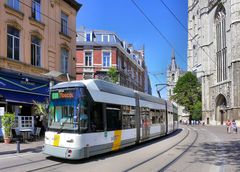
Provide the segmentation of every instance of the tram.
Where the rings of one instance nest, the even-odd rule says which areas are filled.
[[[107,152],[119,150],[119,149],[165,135],[177,130],[178,126],[177,110],[175,106],[169,102],[159,98],[128,88],[101,80],[92,79],[90,80],[72,81],[59,83],[52,87],[50,97],[48,125],[48,129],[45,134],[45,140],[43,148],[43,153],[53,156],[66,159],[80,159]]]

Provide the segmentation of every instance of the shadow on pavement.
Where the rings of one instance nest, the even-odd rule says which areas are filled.
[[[201,163],[209,164],[218,166],[225,165],[231,165],[236,167],[239,172],[240,170],[240,141],[238,140],[234,141],[224,142],[220,144],[216,142],[215,142],[200,144],[199,147],[198,151],[194,152],[197,158],[194,158],[195,163],[197,161]]]
[[[38,146],[33,148],[28,148],[20,149],[20,153],[24,153],[28,152],[37,153],[42,152],[42,146]],[[17,150],[13,150],[9,151],[6,151],[0,152],[0,156],[1,155],[13,154],[17,152]]]

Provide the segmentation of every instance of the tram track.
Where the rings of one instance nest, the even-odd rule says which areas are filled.
[[[189,149],[193,147],[193,146],[196,142],[198,138],[198,134],[197,130],[193,130],[196,134],[196,135],[192,143],[179,155],[171,161],[166,164],[165,166],[158,170],[158,172],[163,172],[167,170],[168,169],[173,165],[185,154],[189,151]]]
[[[135,169],[140,166],[145,164],[158,157],[162,155],[175,147],[181,143],[189,136],[190,132],[189,128],[188,130],[187,128],[187,134],[180,140],[176,143],[170,147],[151,157],[146,160],[143,161],[137,164],[136,164],[133,166],[129,168],[124,170],[124,172],[127,172]]]

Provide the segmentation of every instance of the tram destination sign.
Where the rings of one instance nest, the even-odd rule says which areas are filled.
[[[52,100],[59,99],[70,99],[74,98],[74,92],[66,91],[68,92],[52,92],[51,94],[51,98]]]

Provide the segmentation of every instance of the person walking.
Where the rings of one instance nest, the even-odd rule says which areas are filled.
[[[228,119],[226,123],[227,129],[227,133],[230,133],[231,121]]]
[[[234,130],[237,135],[237,125],[234,119],[232,121],[232,126],[233,132]]]

